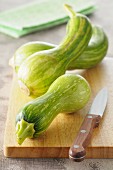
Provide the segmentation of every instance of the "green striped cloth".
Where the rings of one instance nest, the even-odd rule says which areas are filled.
[[[55,26],[67,22],[68,18],[67,14],[63,7],[63,4],[66,3],[72,5],[76,12],[79,12],[83,14],[89,14],[95,11],[96,8],[93,0],[58,0],[40,0],[36,1],[35,1],[29,4],[24,5],[17,8],[13,9],[0,13],[0,32],[7,34],[13,37],[17,38],[36,31],[41,30]]]

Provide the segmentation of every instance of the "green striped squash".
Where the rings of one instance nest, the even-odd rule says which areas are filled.
[[[37,137],[47,129],[54,119],[59,113],[68,113],[75,112],[80,109],[84,107],[88,101],[90,96],[90,88],[88,82],[82,77],[78,75],[70,74],[65,74],[56,79],[49,88],[47,92],[43,95],[33,100],[28,103],[21,109],[16,118],[16,130],[17,142],[21,145],[26,138],[30,138]]]
[[[93,33],[89,43],[87,47],[83,53],[78,57],[80,58],[75,59],[69,64],[68,69],[68,70],[79,69],[86,69],[91,68],[95,66],[102,61],[102,60],[106,55],[108,48],[108,39],[105,33],[101,27],[99,26],[93,26]]]
[[[66,9],[67,10],[70,17],[70,19],[68,25],[68,31],[65,37],[61,43],[53,49],[41,51],[33,54],[25,60],[23,62],[20,66],[19,70],[18,71],[18,80],[21,89],[28,95],[34,97],[40,96],[46,92],[51,84],[55,80],[60,76],[64,74],[67,69],[70,62],[80,56],[86,48],[88,44],[92,34],[92,28],[91,24],[89,20],[86,16],[80,14],[76,14],[73,10],[69,5],[65,5]]]

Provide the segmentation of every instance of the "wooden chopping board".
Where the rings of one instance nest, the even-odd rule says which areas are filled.
[[[109,91],[109,95],[108,104],[102,120],[100,124],[99,128],[95,129],[92,138],[91,142],[87,150],[87,158],[113,158],[113,59],[104,59],[103,62],[96,67],[92,69],[86,70],[80,70],[72,71],[73,74],[78,73],[85,77],[91,86],[92,94],[91,98],[89,102],[83,109],[76,113],[72,114],[64,114],[62,113],[57,116],[45,133],[44,133],[39,137],[35,139],[29,139],[25,140],[23,144],[20,146],[17,144],[15,134],[15,117],[19,109],[27,102],[32,99],[25,96],[20,90],[18,85],[16,76],[14,75],[8,111],[4,139],[4,155],[7,157],[19,157],[28,158],[35,157],[39,158],[44,157],[64,157],[64,158],[68,157],[68,152],[71,145],[76,136],[79,129],[84,118],[88,112],[92,102],[97,92],[102,88],[106,86]]]

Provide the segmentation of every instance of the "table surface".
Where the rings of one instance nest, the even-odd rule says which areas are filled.
[[[36,40],[48,42],[58,44],[65,34],[65,23],[64,25],[58,26],[57,27],[42,31],[34,33],[24,37],[17,39],[15,39],[6,35],[0,33],[0,170],[44,170],[55,170],[89,170],[112,170],[113,168],[113,159],[87,159],[80,163],[76,163],[72,162],[68,159],[17,159],[5,158],[3,154],[3,140],[5,125],[6,118],[9,98],[12,79],[12,70],[8,65],[8,61],[14,53],[17,48],[21,45],[27,42]],[[108,57],[113,57],[113,50],[112,46],[113,42],[113,21],[113,1],[109,0],[109,2],[105,0],[99,0],[95,3],[97,3],[98,7],[97,11],[92,15],[90,17],[91,21],[95,24],[98,24],[102,26],[106,32],[109,38],[109,50],[107,56]],[[29,0],[21,0],[17,1],[13,0],[1,0],[0,3],[0,12],[26,3],[31,1]]]

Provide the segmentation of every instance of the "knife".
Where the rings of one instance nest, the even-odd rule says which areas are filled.
[[[75,140],[69,150],[69,158],[74,161],[76,162],[80,162],[85,159],[86,154],[86,150],[85,150],[89,143],[90,142],[93,131],[93,129],[99,126],[100,121],[102,117],[107,104],[108,93],[107,88],[104,88],[100,90],[96,96],[92,104],[91,108],[89,112],[86,116],[84,120],[77,136]]]

